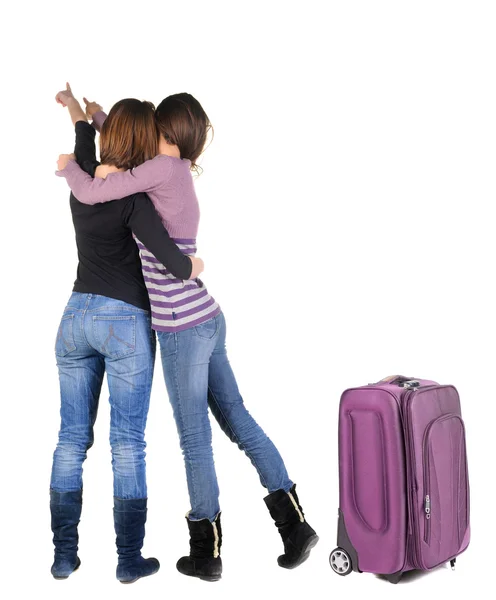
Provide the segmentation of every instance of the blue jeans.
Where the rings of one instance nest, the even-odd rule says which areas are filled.
[[[82,488],[82,465],[94,440],[93,427],[96,419],[102,382],[106,370],[110,395],[111,416],[110,435],[114,481],[114,496],[126,499],[147,497],[145,462],[145,442],[144,437],[153,375],[156,343],[149,312],[115,299],[91,294],[73,293],[63,314],[56,340],[56,354],[61,394],[61,425],[58,442],[54,455],[50,488],[58,492],[76,491]]]
[[[158,332],[165,379],[180,439],[180,443],[184,456],[191,510],[188,516],[192,521],[207,518],[212,522],[219,512],[219,494],[212,449],[212,436],[208,412],[208,406],[225,434],[244,451],[256,469],[262,484],[270,493],[280,489],[288,492],[293,484],[289,478],[282,458],[274,445],[246,409],[226,354],[226,325],[223,313],[200,325],[184,331],[170,333]]]

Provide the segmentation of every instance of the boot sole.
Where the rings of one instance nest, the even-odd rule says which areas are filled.
[[[199,579],[203,581],[211,582],[215,582],[220,580],[221,578],[220,574],[219,576],[198,576]]]
[[[121,584],[125,584],[126,585],[134,583],[143,578],[145,578],[156,574],[159,570],[158,568],[156,572],[150,573],[146,575],[139,576],[132,580],[126,581],[118,580]]]
[[[73,571],[67,576],[57,576],[53,575],[53,578],[56,580],[63,580],[68,579],[70,575],[71,575],[76,571],[78,570],[81,564],[81,562],[79,558],[78,557],[78,562],[77,562],[75,567]]]
[[[194,578],[202,580],[202,581],[213,582],[219,581],[222,577],[222,575],[214,575],[210,576],[206,575],[200,575],[184,573],[178,570],[178,572],[185,576]]]
[[[309,538],[302,548],[302,552],[299,559],[294,563],[288,565],[280,564],[278,563],[280,567],[290,570],[295,568],[299,566],[303,563],[309,558],[311,550],[315,547],[319,540],[319,536],[315,535]]]
[[[157,573],[158,571],[154,572],[147,575],[140,576],[132,580],[128,581],[123,581],[119,580],[120,583],[125,585],[132,584],[143,578],[145,578],[153,575]]]

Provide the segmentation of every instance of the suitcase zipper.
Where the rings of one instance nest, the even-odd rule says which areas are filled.
[[[410,441],[410,421],[408,417],[408,401],[410,397],[416,390],[408,390],[403,399],[404,429],[405,436],[406,454],[409,465],[407,465],[407,479],[408,491],[407,495],[408,511],[409,535],[411,541],[412,559],[413,566],[419,567],[417,559],[416,526],[415,526],[413,505],[416,492],[414,484],[414,458]]]
[[[409,523],[409,532],[411,532],[412,544],[412,558],[413,566],[419,568],[423,568],[419,545],[419,529],[416,517],[416,511],[414,508],[416,504],[417,492],[415,484],[415,455],[411,435],[411,429],[408,409],[415,394],[419,391],[424,391],[430,388],[435,388],[440,387],[437,385],[427,385],[413,388],[408,390],[403,398],[403,402],[405,430],[405,443],[408,449],[407,455],[409,458],[409,465],[407,465],[407,472],[409,479],[408,483],[409,491],[407,495],[408,499]]]
[[[424,540],[429,546],[430,542],[430,530],[431,504],[430,497],[427,493],[425,496],[424,502],[425,520],[426,518],[424,529]]]

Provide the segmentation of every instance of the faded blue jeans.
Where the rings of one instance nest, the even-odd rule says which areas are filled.
[[[155,358],[155,336],[151,328],[149,312],[118,300],[91,294],[73,293],[63,314],[56,340],[56,353],[61,395],[61,424],[57,446],[54,454],[50,488],[58,492],[76,491],[82,489],[82,467],[88,450],[94,442],[93,427],[96,419],[102,382],[106,370],[110,395],[111,416],[110,435],[114,481],[114,496],[126,499],[147,497],[144,435],[149,405]]]
[[[209,408],[224,432],[250,459],[257,471],[262,484],[270,493],[282,489],[287,492],[294,485],[289,478],[283,461],[277,449],[246,409],[227,356],[226,347],[226,322],[222,313],[207,322],[183,331],[170,333],[157,332],[160,345],[165,379],[180,439],[180,445],[184,456],[191,509],[188,517],[191,521],[207,518],[212,522],[219,512],[219,492],[212,450],[212,435],[208,413]]]

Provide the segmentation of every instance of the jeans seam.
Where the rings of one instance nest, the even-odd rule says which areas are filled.
[[[174,385],[175,385],[178,402],[178,414],[180,421],[181,431],[184,431],[184,423],[182,401],[179,383],[178,370],[177,366],[179,350],[179,337],[175,331],[174,333],[175,349],[173,365],[174,379]],[[193,500],[192,504],[196,504],[198,494],[197,493],[197,486],[195,476],[194,469],[191,469],[191,478],[193,493]],[[191,464],[191,457],[189,445],[185,447],[187,461]]]
[[[257,472],[263,483],[264,487],[268,489],[268,485],[265,478],[258,467],[257,461],[254,458],[252,454],[248,451],[244,445],[240,440],[239,436],[236,434],[229,421],[225,415],[211,387],[207,386],[213,400],[227,425],[235,438],[238,445],[243,445],[243,450],[248,457],[256,467]]]
[[[117,402],[119,395],[109,382],[110,402],[111,410],[124,415],[126,426],[118,425],[118,420],[113,421],[111,411],[110,433],[110,443],[112,451],[112,466],[114,482],[114,497],[121,497],[127,499],[133,499],[147,496],[146,449],[146,440],[145,436],[146,424],[149,409],[155,356],[152,347],[152,359],[146,368],[140,369],[138,377],[146,377],[146,383],[140,393],[141,399],[141,418],[134,423],[130,415],[131,408],[128,402],[126,408]],[[148,348],[140,342],[142,321],[134,315],[128,315],[134,324],[133,342],[136,350],[134,354],[127,354],[117,357],[104,356],[105,364],[118,363],[122,360],[127,362],[133,356],[138,361],[148,357]],[[126,453],[130,454],[124,458],[130,463],[122,470],[122,477],[116,470],[117,461],[115,461],[120,446],[126,446]],[[95,316],[90,315],[93,327]],[[117,376],[113,369],[110,376]],[[134,380],[131,379],[133,388],[134,395]],[[150,367],[153,371],[149,373]]]
[[[90,293],[87,298],[84,306],[82,310],[81,321],[82,332],[84,340],[85,340],[89,347],[91,347],[86,337],[84,329],[86,315],[89,309],[89,306],[92,296]]]
[[[146,429],[148,416],[151,400],[151,394],[153,383],[155,365],[156,353],[156,338],[152,335],[150,342],[151,342],[152,357],[151,366],[151,372],[149,380],[149,384],[147,388],[147,405],[146,410],[143,415],[142,429],[145,433]],[[145,448],[146,446],[146,440],[145,442]]]
[[[87,347],[94,350],[94,349],[89,342],[86,335],[85,328],[85,322],[86,316],[88,309],[89,299],[87,299],[86,304],[82,311],[80,316],[81,322],[81,334],[82,338],[86,344]]]

